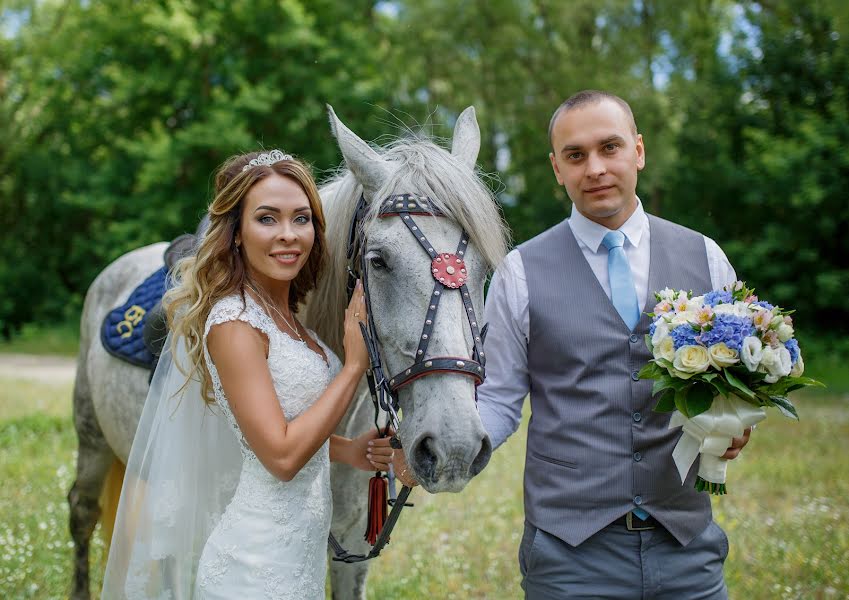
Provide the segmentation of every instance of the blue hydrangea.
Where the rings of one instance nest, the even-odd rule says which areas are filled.
[[[790,354],[791,358],[791,364],[795,365],[798,360],[800,354],[800,350],[798,342],[795,338],[791,338],[784,344]]]
[[[657,324],[658,320],[653,320],[649,328],[649,335],[653,337],[655,333],[657,326]]]
[[[670,334],[673,340],[674,348],[676,351],[681,347],[689,345],[698,345],[697,338],[699,332],[693,329],[692,325],[686,324],[678,326],[671,330]]]
[[[720,290],[712,291],[704,295],[704,304],[707,306],[713,307],[721,303],[733,303],[733,297],[731,292]]]
[[[709,347],[716,344],[724,342],[728,348],[740,351],[744,338],[754,335],[755,331],[751,318],[725,314],[720,314],[715,316],[711,330],[704,333],[699,337],[702,344]]]
[[[775,306],[766,301],[759,301],[753,303],[754,306],[758,306],[763,308],[767,310],[772,310]]]

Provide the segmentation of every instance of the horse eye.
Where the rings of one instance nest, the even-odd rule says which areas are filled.
[[[368,258],[369,264],[372,268],[379,270],[383,270],[387,268],[386,263],[380,255],[376,255]]]

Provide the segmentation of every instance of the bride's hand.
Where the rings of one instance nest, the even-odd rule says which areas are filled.
[[[366,323],[366,309],[362,284],[358,279],[357,284],[345,313],[343,346],[345,355],[345,366],[353,369],[362,374],[369,367],[369,359],[359,322]]]
[[[351,465],[359,469],[369,471],[387,471],[393,459],[394,450],[390,445],[390,437],[379,437],[380,434],[376,428],[371,428],[363,434],[351,440]]]
[[[418,481],[415,478],[407,462],[405,454],[403,450],[397,450],[394,455],[393,463],[393,467],[396,478],[399,481],[404,485],[411,488],[419,485]]]

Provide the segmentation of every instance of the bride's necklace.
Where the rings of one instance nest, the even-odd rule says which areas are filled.
[[[288,328],[295,334],[300,342],[305,343],[297,328],[291,323],[289,321],[277,307],[273,302],[267,301],[263,295],[251,285],[246,283],[246,287],[252,291],[263,303],[266,307],[270,306],[283,321]]]

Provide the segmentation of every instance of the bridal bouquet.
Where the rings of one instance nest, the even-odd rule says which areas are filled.
[[[761,300],[740,280],[731,286],[699,296],[667,288],[655,294],[658,302],[650,315],[653,319],[646,342],[654,357],[639,373],[640,377],[655,380],[652,394],[660,397],[654,410],[661,412],[673,412],[669,428],[682,426],[683,434],[673,452],[673,458],[683,483],[697,455],[701,455],[696,489],[714,494],[725,494],[727,460],[721,458],[730,445],[732,438],[742,436],[745,429],[766,418],[764,407],[774,406],[786,416],[799,420],[796,410],[786,395],[791,391],[809,385],[823,386],[820,382],[803,376],[804,364],[790,312]]]

